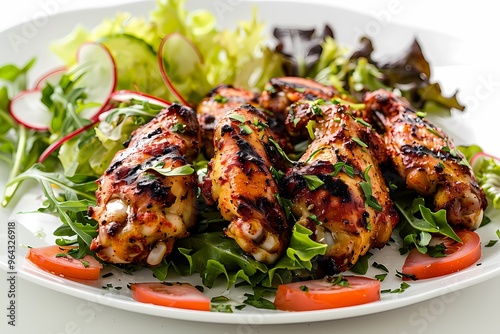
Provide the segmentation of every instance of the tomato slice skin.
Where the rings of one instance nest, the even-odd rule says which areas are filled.
[[[134,283],[130,284],[132,292],[133,299],[140,302],[153,304],[163,306],[178,308],[196,310],[207,311],[211,311],[211,302],[209,298],[192,285],[188,283],[178,283],[146,282],[144,283]]]
[[[342,286],[334,284],[325,279],[289,283],[279,285],[275,297],[274,304],[277,309],[287,311],[307,311],[328,309],[345,307],[359,305],[380,300],[380,281],[371,278],[359,276],[342,276],[349,282],[349,286]]]
[[[90,255],[87,255],[81,259],[76,259],[69,255],[62,256],[63,254],[67,254],[69,250],[77,248],[70,246],[64,246],[51,245],[49,246],[34,248],[30,248],[27,255],[28,260],[40,268],[59,276],[69,278],[87,280],[96,280],[100,277],[100,272],[103,266],[101,263]]]
[[[408,255],[402,267],[403,280],[420,279],[427,279],[447,275],[464,269],[476,263],[481,257],[481,244],[479,235],[472,231],[463,230],[455,232],[463,242],[459,243],[447,237],[434,236],[430,244],[435,244],[444,243],[447,248],[446,252],[447,256],[438,258],[434,258],[426,254],[422,254],[416,249],[412,249]]]

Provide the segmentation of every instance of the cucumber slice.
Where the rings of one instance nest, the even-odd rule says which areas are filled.
[[[134,36],[126,34],[118,34],[105,37],[99,40],[103,44],[109,49],[116,63],[118,81],[117,90],[130,90],[137,91],[161,98],[168,101],[172,100],[173,96],[165,85],[159,72],[157,56],[153,48],[146,42]]]
[[[100,43],[86,42],[81,45],[77,52],[77,69],[74,74],[77,78],[81,76],[81,78],[74,87],[82,87],[85,90],[87,102],[98,104],[94,107],[85,108],[80,114],[80,117],[95,121],[99,115],[105,108],[111,94],[116,89],[116,65],[112,56],[107,48]]]

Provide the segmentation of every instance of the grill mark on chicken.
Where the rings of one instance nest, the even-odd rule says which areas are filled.
[[[313,80],[299,77],[283,77],[279,78],[272,78],[266,85],[264,90],[259,97],[259,103],[263,108],[275,113],[279,119],[285,120],[288,115],[288,107],[295,102],[307,100],[309,101],[313,101],[318,99],[329,100],[335,96],[338,92],[332,87],[324,86]]]
[[[257,106],[258,96],[256,93],[237,87],[231,85],[221,84],[210,91],[204,99],[198,104],[197,111],[197,115],[201,130],[202,147],[202,151],[208,159],[214,155],[213,139],[215,127],[219,121],[226,113],[232,109],[240,106],[246,104]]]
[[[245,140],[239,136],[233,136],[232,138],[236,141],[236,145],[237,145],[239,149],[236,154],[241,164],[242,168],[245,173],[251,172],[251,169],[254,165],[258,167],[260,171],[264,171],[264,167],[265,163],[263,159],[254,149],[249,142]],[[248,168],[244,166],[249,165]]]

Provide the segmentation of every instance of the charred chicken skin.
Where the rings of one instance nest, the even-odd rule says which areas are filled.
[[[473,230],[480,225],[487,202],[484,192],[478,185],[476,178],[461,152],[456,149],[451,138],[427,119],[420,116],[405,101],[388,91],[380,90],[365,94],[364,102],[366,106],[367,116],[380,121],[385,128],[384,136],[388,154],[400,176],[406,180],[407,186],[423,196],[427,196],[433,199],[435,210],[445,209],[447,213],[447,219],[450,224]]]
[[[303,225],[313,231],[313,238],[318,242],[327,244],[327,249],[323,260],[319,262],[326,275],[333,275],[349,269],[356,263],[359,257],[367,253],[370,248],[382,248],[388,241],[394,228],[399,220],[397,212],[389,195],[389,191],[379,165],[386,160],[384,145],[380,137],[371,127],[360,124],[350,113],[349,107],[331,104],[322,104],[320,110],[314,109],[311,102],[298,102],[290,108],[290,115],[287,125],[294,124],[298,133],[309,121],[315,121],[314,138],[297,165],[289,169],[285,177],[283,186],[285,193],[292,201],[292,211],[297,219],[297,223]]]
[[[266,117],[260,110],[250,105],[244,105],[228,112],[218,123],[215,129],[214,144],[215,154],[208,166],[208,172],[202,187],[204,196],[208,204],[216,204],[223,218],[230,222],[225,231],[226,235],[234,239],[245,252],[251,255],[258,261],[270,264],[275,262],[282,254],[287,246],[289,238],[289,231],[285,214],[276,197],[279,192],[278,186],[273,178],[271,167],[283,171],[285,167],[284,162],[276,148],[271,142],[269,129],[266,124]]]
[[[97,180],[98,188],[96,192],[96,207],[89,207],[89,215],[98,222],[98,236],[91,242],[91,248],[102,260],[112,263],[131,263],[152,266],[158,265],[171,251],[175,240],[188,236],[190,230],[196,223],[196,195],[197,181],[195,173],[183,172],[173,173],[189,166],[197,154],[200,140],[199,127],[195,111],[177,104],[173,104],[159,113],[153,120],[133,132],[126,148],[117,153],[103,176]]]
[[[334,97],[338,92],[332,87],[325,86],[313,80],[299,77],[281,77],[271,79],[266,85],[264,90],[259,97],[259,103],[261,107],[274,113],[284,121],[288,115],[288,107],[294,103],[303,100],[313,101],[319,99],[327,101]]]
[[[247,104],[257,105],[258,99],[258,95],[255,93],[229,85],[219,85],[212,90],[198,105],[197,110],[198,120],[200,125],[202,149],[205,154],[208,158],[212,157],[214,152],[213,143],[214,130],[219,120],[225,115],[228,110]]]

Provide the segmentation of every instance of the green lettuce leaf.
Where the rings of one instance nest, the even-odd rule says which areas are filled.
[[[479,184],[482,188],[495,209],[500,209],[500,168],[499,161],[492,157],[490,158],[487,157],[475,159],[478,161],[473,164],[473,169]]]
[[[317,256],[325,253],[326,245],[315,242],[308,237],[313,233],[302,225],[296,225],[293,230],[290,243],[283,257],[274,265],[268,265],[259,262],[244,253],[234,240],[224,236],[223,232],[212,232],[197,234],[185,239],[181,239],[176,242],[176,249],[172,256],[172,263],[176,271],[182,275],[191,275],[198,272],[205,286],[212,287],[218,278],[223,278],[226,282],[228,288],[233,287],[239,280],[253,286],[261,285],[271,287],[279,283],[286,283],[291,281],[294,270],[313,270],[313,263]]]

